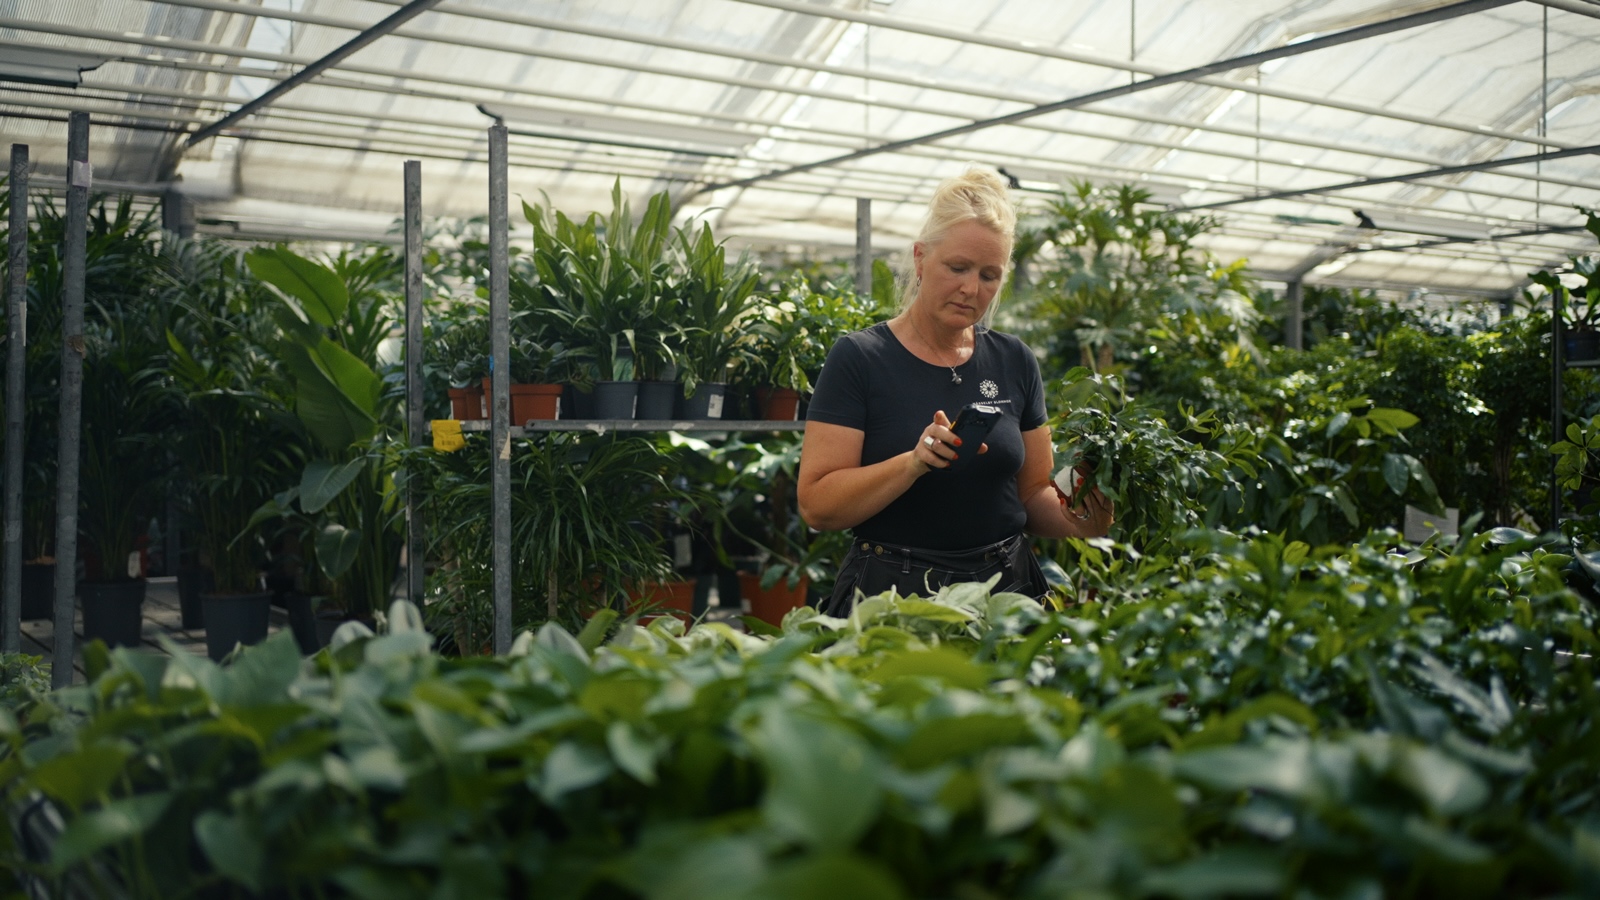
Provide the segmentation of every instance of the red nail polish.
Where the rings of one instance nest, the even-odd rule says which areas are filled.
[[[962,442],[963,443],[959,437],[955,437],[954,440],[954,446],[958,447],[962,446]]]

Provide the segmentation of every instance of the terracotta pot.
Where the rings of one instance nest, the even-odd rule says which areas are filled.
[[[473,386],[464,388],[449,388],[448,392],[451,404],[453,418],[460,420],[481,420],[485,418],[483,400],[485,395],[481,388]]]
[[[696,581],[692,580],[646,583],[630,589],[628,615],[644,612],[640,617],[641,624],[661,614],[674,615],[687,622],[692,618]]]
[[[553,420],[558,419],[563,386],[556,384],[511,384],[510,389],[511,425],[524,425],[531,420]]]
[[[776,627],[781,625],[784,615],[806,603],[809,580],[803,576],[792,589],[785,579],[780,579],[769,589],[761,588],[761,575],[757,573],[741,572],[739,578],[741,595],[749,607],[750,614]]]
[[[767,421],[795,421],[798,416],[800,393],[794,389],[784,388],[758,388],[755,393],[761,419]]]

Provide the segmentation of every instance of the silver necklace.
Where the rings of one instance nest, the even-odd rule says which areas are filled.
[[[931,350],[935,349],[933,344],[924,337],[916,323],[914,318],[907,314],[910,320],[914,331],[917,335]],[[958,385],[962,384],[963,380],[956,370],[956,365],[946,365],[950,370],[952,378],[952,383]],[[959,347],[956,352],[959,356]]]

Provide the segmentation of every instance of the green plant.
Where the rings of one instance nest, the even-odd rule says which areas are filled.
[[[1029,335],[1046,350],[1057,371],[1079,364],[1103,372],[1112,365],[1118,346],[1134,346],[1164,317],[1185,313],[1234,309],[1236,317],[1250,318],[1248,298],[1235,302],[1249,286],[1240,265],[1219,267],[1196,241],[1218,224],[1214,217],[1175,213],[1149,205],[1149,193],[1129,184],[1105,189],[1081,181],[1051,201],[1043,212],[1037,235],[1025,235],[1022,245],[1036,250],[1034,257],[1018,261],[1018,271],[1035,270],[1022,279],[1030,285],[1026,296],[1021,297],[1034,324]]]
[[[15,712],[35,703],[51,690],[51,665],[43,663],[42,657],[23,653],[0,653],[0,708],[11,710]]]
[[[662,534],[653,525],[665,505],[694,503],[693,495],[669,481],[674,452],[653,440],[636,437],[557,433],[519,443],[511,459],[512,493],[511,534],[514,612],[519,623],[548,620],[577,624],[587,610],[623,594],[630,584],[663,578],[671,572],[671,561],[662,548]],[[484,512],[489,507],[489,460],[486,452],[440,453],[426,449],[413,452],[417,483],[424,484],[432,554],[447,561],[430,582],[430,620],[446,623],[456,645],[471,653],[488,640],[492,526]]]
[[[1564,323],[1574,331],[1593,331],[1600,327],[1600,254],[1593,253],[1582,256],[1571,257],[1565,269],[1548,269],[1530,273],[1528,277],[1551,297],[1560,300]],[[1600,213],[1580,206],[1576,209],[1586,217],[1586,229],[1600,240]],[[1574,284],[1567,284],[1562,275],[1574,275]],[[1530,292],[1526,295],[1530,302],[1535,299]]]
[[[274,327],[266,308],[271,296],[244,269],[238,252],[223,245],[185,242],[167,248],[172,270],[162,290],[181,310],[167,334],[167,377],[175,393],[176,427],[170,442],[197,526],[190,542],[198,551],[198,563],[211,572],[217,593],[253,593],[260,589],[262,569],[270,556],[261,535],[248,528],[253,511],[273,497],[285,465],[279,454],[290,435],[275,400],[285,392],[286,375],[268,350]]]
[[[725,247],[713,238],[709,225],[703,223],[697,232],[687,227],[677,229],[673,246],[675,267],[680,275],[673,295],[682,308],[683,322],[681,373],[686,395],[693,393],[699,383],[719,383],[728,381],[730,366],[748,359],[752,337],[749,330],[757,311],[759,272],[754,261],[744,255],[731,265],[727,261]]]
[[[376,291],[356,291],[332,269],[282,247],[253,249],[244,258],[252,273],[275,289],[281,304],[274,313],[282,335],[276,350],[289,373],[293,394],[287,399],[303,432],[290,473],[296,483],[267,501],[251,515],[251,526],[276,520],[286,524],[290,541],[309,544],[318,569],[330,584],[331,599],[350,616],[364,616],[382,608],[397,572],[402,508],[393,478],[397,449],[390,440],[398,431],[398,379],[386,379],[378,372],[377,347],[390,328],[392,297]],[[363,272],[366,267],[346,265],[350,271]]]
[[[816,895],[846,889],[865,897],[1583,896],[1600,888],[1592,808],[1600,797],[1594,612],[1559,584],[1560,555],[1473,539],[1408,549],[1381,535],[1344,548],[1207,534],[1156,558],[1103,542],[1084,544],[1084,573],[1101,586],[1101,601],[1060,610],[967,584],[927,597],[867,599],[845,620],[798,611],[770,638],[669,621],[607,633],[615,615],[604,611],[576,635],[552,623],[519,637],[505,659],[451,659],[433,654],[416,610],[397,603],[376,636],[349,625],[329,650],[305,664],[285,634],[249,649],[227,670],[188,654],[90,653],[89,684],[55,692],[23,726],[0,711],[0,778],[9,797],[42,796],[66,822],[47,860],[0,845],[6,864],[45,883],[104,867],[135,897],[215,892],[416,896],[439,894],[738,898]]]
[[[808,394],[830,350],[840,336],[872,324],[869,299],[857,296],[854,291],[824,284],[821,289],[814,289],[797,272],[778,285],[771,294],[757,294],[757,312],[750,325],[750,342],[742,379],[753,386],[787,388]]]
[[[1568,423],[1564,440],[1557,441],[1549,449],[1556,457],[1555,474],[1561,488],[1576,493],[1580,518],[1572,523],[1573,536],[1592,541],[1600,537],[1600,473],[1600,414],[1585,423],[1578,422]]]
[[[664,192],[651,197],[641,220],[636,226],[618,181],[612,188],[613,209],[606,218],[592,212],[581,224],[550,208],[523,204],[525,216],[535,229],[531,268],[536,284],[520,279],[511,292],[533,317],[530,325],[554,330],[541,344],[559,342],[582,356],[598,380],[632,380],[640,369],[648,375],[671,360],[671,333],[664,320],[673,313],[664,250],[671,226],[670,197]]]

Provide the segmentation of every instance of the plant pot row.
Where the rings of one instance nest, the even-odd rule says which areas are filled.
[[[738,417],[730,414],[734,398],[727,384],[703,383],[686,398],[678,381],[607,381],[596,383],[590,393],[567,385],[510,385],[511,423],[520,425],[533,420],[572,419],[624,420],[719,419]],[[755,417],[764,421],[793,421],[797,419],[801,394],[789,388],[762,388],[755,391]],[[492,389],[487,378],[482,386],[449,389],[453,417],[462,420],[488,419],[487,397]]]

